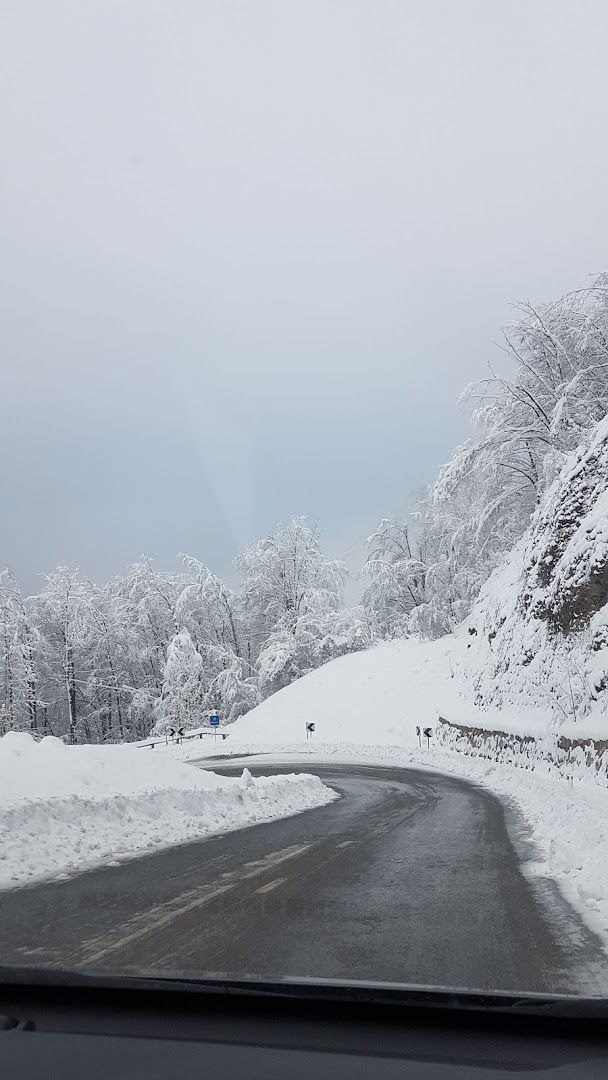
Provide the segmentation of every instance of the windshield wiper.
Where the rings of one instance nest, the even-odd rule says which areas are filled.
[[[461,1011],[571,1019],[608,1019],[608,997],[574,997],[566,995],[520,994],[498,991],[494,992],[476,991],[465,988],[448,988],[358,981],[346,983],[335,980],[288,977],[272,980],[255,976],[232,977],[219,973],[199,974],[145,971],[110,974],[106,972],[0,967],[0,985],[37,986],[56,986],[127,989],[132,988],[184,992],[190,994],[239,996],[306,1000],[319,1003],[324,1002],[432,1010]]]

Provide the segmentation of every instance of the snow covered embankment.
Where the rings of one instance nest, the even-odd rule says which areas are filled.
[[[10,733],[0,739],[0,888],[9,888],[51,878],[64,877],[100,864],[115,864],[118,860],[216,833],[282,817],[331,802],[338,796],[317,777],[305,774],[253,778],[246,769],[240,778],[225,778],[173,760],[168,756],[124,746],[67,746],[51,736],[37,743],[27,734]]]

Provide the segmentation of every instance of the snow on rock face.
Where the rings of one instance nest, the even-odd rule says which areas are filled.
[[[608,726],[608,695],[602,696],[608,685],[608,418],[596,426],[586,444],[572,455],[542,500],[531,525],[504,564],[487,581],[469,619],[477,631],[474,643],[462,663],[462,672],[478,707],[540,707],[546,709],[548,730],[578,723],[584,717],[606,720],[595,727],[594,736],[605,736]]]
[[[588,448],[577,453],[574,463],[565,468],[543,501],[530,530],[528,563],[524,568],[526,580],[521,600],[522,610],[548,622],[551,628],[565,634],[588,625],[591,617],[608,602],[608,418],[596,427]]]
[[[253,778],[247,769],[239,778],[225,777],[171,759],[170,755],[130,746],[67,746],[51,736],[37,743],[26,733],[9,733],[0,739],[0,890],[88,869],[93,866],[193,840],[215,833],[285,816],[331,802],[338,796],[316,776],[304,774]]]

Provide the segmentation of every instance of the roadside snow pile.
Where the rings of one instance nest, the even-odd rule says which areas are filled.
[[[26,733],[9,733],[0,739],[0,889],[60,876],[156,849],[205,837],[214,833],[282,817],[331,802],[338,796],[317,777],[305,774],[254,778],[245,770],[240,778],[225,778],[173,760],[167,755],[125,746],[68,746],[50,736],[37,743]]]

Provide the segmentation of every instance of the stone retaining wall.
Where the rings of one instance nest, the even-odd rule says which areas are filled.
[[[586,780],[608,788],[608,740],[578,739],[569,739],[563,736],[549,734],[541,739],[497,730],[485,729],[454,723],[440,715],[436,731],[438,743],[447,748],[472,756],[484,758],[491,761],[511,764],[527,769],[534,769],[541,763],[551,772],[556,771],[568,780],[578,779]]]

